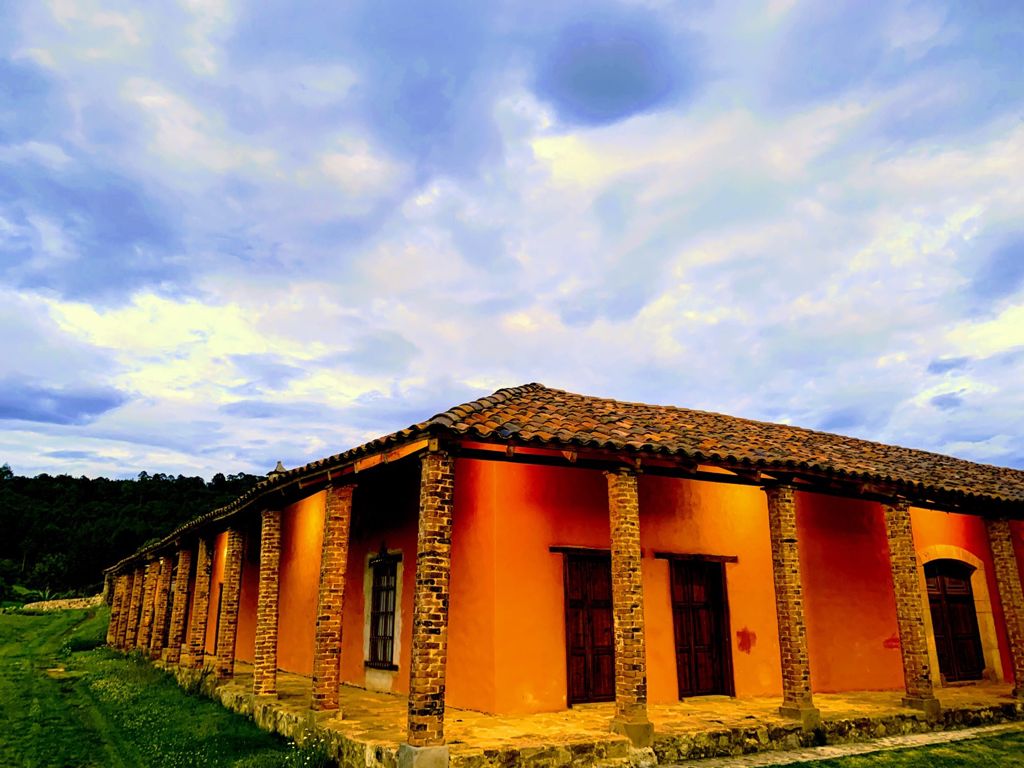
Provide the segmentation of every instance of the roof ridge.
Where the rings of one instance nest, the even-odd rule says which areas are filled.
[[[528,392],[533,392],[548,389],[538,381],[517,386],[500,388],[491,394],[453,407],[443,412],[434,415],[423,424],[428,427],[435,426],[452,427],[466,416],[476,413],[503,402],[506,402]]]

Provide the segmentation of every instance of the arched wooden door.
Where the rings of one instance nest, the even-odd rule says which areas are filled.
[[[944,559],[929,562],[924,565],[931,614],[941,675],[946,682],[951,682],[981,679],[984,669],[984,661],[971,582],[974,567],[960,561]]]

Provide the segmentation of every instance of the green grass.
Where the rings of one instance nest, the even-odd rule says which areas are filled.
[[[1016,732],[991,738],[974,739],[926,747],[878,752],[865,755],[795,764],[809,768],[932,768],[960,768],[964,766],[1001,767],[1024,766],[1024,732]]]
[[[103,608],[42,614],[0,613],[0,766],[15,768],[94,768],[206,766],[232,768],[270,768],[289,764],[299,756],[284,740],[259,730],[251,721],[231,713],[212,701],[186,695],[168,675],[140,659],[125,656],[103,647],[109,610]]]

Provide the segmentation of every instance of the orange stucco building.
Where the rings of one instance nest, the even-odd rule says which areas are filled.
[[[590,701],[615,701],[613,727],[641,746],[652,738],[645,706],[699,695],[779,696],[782,712],[813,728],[815,693],[861,690],[903,690],[907,704],[935,714],[940,686],[985,679],[1015,682],[1017,696],[1024,690],[1024,524],[1024,472],[795,428],[682,409],[616,402],[527,385],[498,392],[352,450],[296,469],[278,471],[234,503],[193,521],[107,571],[114,581],[110,644],[134,648],[157,606],[167,605],[168,619],[147,639],[150,650],[182,665],[200,667],[214,657],[225,675],[235,659],[255,664],[257,694],[273,694],[278,669],[313,677],[313,709],[337,707],[339,684],[388,691],[408,697],[407,756],[411,763],[444,754],[444,705],[495,713],[552,712]],[[169,569],[169,594],[133,587],[149,571]]]

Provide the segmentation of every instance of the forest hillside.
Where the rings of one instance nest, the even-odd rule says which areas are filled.
[[[202,478],[141,473],[134,479],[118,480],[42,474],[32,478],[17,476],[6,463],[0,469],[0,601],[28,588],[37,593],[31,597],[49,597],[96,593],[102,586],[102,569],[135,551],[140,545],[163,536],[183,522],[234,500],[262,478],[249,474],[215,475],[210,482]]]

